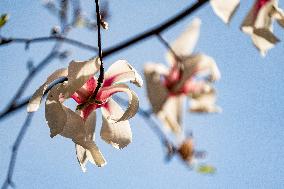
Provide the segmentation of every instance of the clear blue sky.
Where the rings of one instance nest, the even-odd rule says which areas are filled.
[[[222,23],[213,13],[209,4],[163,34],[166,39],[170,41],[174,40],[195,15],[202,19],[201,36],[195,52],[203,52],[215,58],[222,73],[222,78],[216,86],[218,91],[218,103],[223,109],[223,113],[216,115],[196,115],[185,112],[184,125],[187,129],[193,130],[197,147],[208,152],[207,162],[217,166],[217,173],[212,176],[205,176],[188,170],[177,157],[169,163],[164,162],[164,152],[158,140],[141,118],[137,116],[130,121],[134,136],[132,144],[120,151],[116,150],[102,142],[97,132],[97,142],[109,164],[103,168],[99,168],[89,165],[87,173],[82,173],[79,167],[75,156],[74,145],[71,141],[61,137],[49,138],[49,130],[45,123],[43,105],[36,115],[19,151],[14,178],[18,189],[25,188],[117,188],[170,188],[193,188],[197,189],[210,188],[254,188],[261,189],[267,188],[278,189],[284,187],[284,149],[283,145],[284,131],[284,87],[283,83],[284,57],[284,42],[280,43],[268,53],[267,57],[262,58],[252,44],[248,36],[240,32],[239,26],[253,2],[243,1],[240,8],[229,26]],[[148,0],[140,1],[120,0],[110,2],[111,17],[109,30],[103,33],[103,46],[108,47],[166,19],[194,1],[182,0],[177,1],[169,0]],[[40,1],[32,0],[20,1],[12,0],[1,0],[0,5],[0,13],[10,12],[10,21],[0,34],[7,36],[26,37],[45,36],[49,34],[50,25],[56,25],[56,19],[47,12],[41,5]],[[0,47],[0,100],[0,109],[3,109],[19,85],[21,80],[27,75],[26,62],[31,58],[37,63],[49,50],[53,43],[32,44],[29,51],[25,51],[22,44]],[[122,58],[126,59],[142,73],[144,62],[151,61],[166,63],[164,56],[166,49],[154,38],[150,39],[119,53],[105,60],[106,66],[114,61]],[[0,182],[5,178],[12,144],[26,115],[23,110],[0,122]],[[49,73],[58,68],[65,67],[67,63],[55,61],[48,68],[41,72],[24,95],[29,96],[44,80]],[[81,30],[71,32],[70,37],[92,44],[96,46],[96,34]],[[66,45],[65,48],[73,52],[71,59],[84,60],[94,55],[90,52]],[[141,106],[148,109],[149,105],[145,96],[145,87],[141,90],[134,88],[141,100]],[[284,41],[283,29],[277,26],[275,33]],[[90,1],[84,1],[84,7],[90,11],[95,8]],[[99,119],[97,128],[102,123]]]

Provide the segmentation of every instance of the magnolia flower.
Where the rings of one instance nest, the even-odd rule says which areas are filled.
[[[170,69],[161,64],[149,63],[145,65],[144,72],[146,80],[148,97],[154,112],[164,124],[166,128],[170,128],[176,134],[181,131],[180,122],[181,124],[182,104],[185,96],[191,98],[191,104],[190,111],[195,112],[219,112],[220,108],[215,105],[216,98],[214,89],[212,83],[220,78],[220,73],[214,60],[209,56],[202,54],[191,54],[198,39],[201,21],[199,19],[195,19],[192,23],[178,39],[172,44],[172,49],[175,53],[175,56],[171,51],[166,54],[171,67]]]
[[[284,27],[284,13],[278,6],[278,0],[257,0],[252,8],[246,17],[241,27],[242,31],[250,35],[254,44],[259,50],[262,55],[265,56],[268,50],[274,47],[274,46],[279,40],[273,33],[273,29],[272,25],[274,20],[277,20],[279,24],[283,27]]]
[[[272,25],[274,20],[277,20],[280,25],[284,28],[284,14],[283,10],[278,7],[278,0],[256,0],[252,8],[249,12],[242,24],[241,28],[243,32],[244,32],[251,36],[253,42],[256,47],[260,52],[262,56],[265,56],[268,50],[274,47],[275,44],[279,42],[279,40],[273,33],[273,29]],[[239,5],[239,0],[211,0],[210,2],[212,6],[215,13],[226,23],[228,23]]]
[[[140,76],[133,67],[124,60],[120,60],[111,65],[109,69],[105,72],[105,78],[102,86],[98,92],[95,100],[91,98],[97,85],[96,79],[94,75],[98,72],[100,65],[99,58],[83,62],[78,62],[72,61],[69,65],[67,69],[59,69],[49,76],[44,84],[35,92],[28,105],[27,112],[33,112],[38,110],[43,95],[46,90],[48,85],[60,77],[67,77],[68,81],[56,85],[49,91],[45,105],[45,115],[47,123],[50,129],[50,136],[53,137],[59,134],[64,137],[69,138],[76,144],[76,150],[77,158],[83,171],[86,171],[86,164],[88,161],[100,167],[106,164],[104,157],[96,145],[94,135],[96,123],[96,109],[101,108],[103,120],[102,127],[100,133],[102,139],[116,148],[120,149],[128,145],[132,139],[132,135],[130,126],[128,120],[136,114],[139,103],[137,95],[129,89],[128,85],[122,83],[129,81],[140,87],[141,87],[143,82]],[[117,92],[126,92],[129,97],[129,106],[125,111],[110,97]],[[79,104],[85,104],[81,109],[74,112],[63,104],[68,98],[73,98]]]
[[[239,5],[240,1],[241,0],[210,0],[210,3],[216,15],[220,17],[225,23],[229,23],[234,13],[237,9]]]

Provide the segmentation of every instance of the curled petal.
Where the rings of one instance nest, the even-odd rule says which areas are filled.
[[[66,77],[67,75],[67,69],[61,69],[57,70],[50,75],[42,86],[38,89],[37,90],[33,95],[29,102],[28,107],[27,105],[27,110],[28,112],[32,112],[37,111],[41,102],[42,97],[46,90],[48,86],[49,85],[54,81],[57,79],[59,79],[61,77]]]
[[[128,86],[124,84],[118,84],[108,87],[102,88],[98,95],[98,99],[104,101],[107,99],[111,100],[111,95],[118,92],[126,92],[129,98],[129,103],[128,107],[124,113],[120,115],[121,114],[116,114],[116,115],[111,113],[112,105],[112,103],[110,102],[106,103],[102,111],[107,111],[105,112],[106,118],[105,116],[106,119],[118,122],[127,120],[131,118],[137,113],[139,106],[139,102],[138,97],[134,91],[130,90]]]
[[[188,56],[192,53],[197,42],[199,37],[200,28],[201,24],[201,20],[199,18],[195,18],[192,22],[186,29],[176,40],[171,46],[173,50],[177,56],[182,57]],[[171,52],[168,52],[167,54],[167,58],[170,64],[173,65],[174,65],[176,61],[175,58]]]
[[[182,104],[184,96],[174,96],[168,98],[161,111],[157,113],[157,114],[159,118],[163,123],[166,127],[166,128],[170,129],[173,133],[178,134],[181,132],[181,124],[182,108]]]
[[[208,75],[210,81],[216,81],[220,79],[221,78],[221,74],[215,61],[212,57],[202,54],[196,54],[194,58],[196,59],[197,63],[197,70],[198,74],[200,74],[204,73]]]
[[[152,106],[152,109],[154,113],[158,113],[162,108],[168,96],[168,91],[164,84],[163,83],[162,84],[161,77],[168,75],[169,71],[168,70],[165,66],[161,64],[147,63],[144,68],[144,73],[146,81],[147,87],[147,92],[148,98]]]
[[[265,56],[268,50],[274,47],[277,42],[278,44],[279,40],[273,33],[272,24],[274,18],[272,17],[274,11],[275,13],[275,7],[277,7],[277,1],[273,0],[270,0],[260,7],[257,6],[257,1],[246,17],[241,27],[242,31],[246,33],[251,36],[252,39],[254,44],[260,51],[263,56]]]
[[[113,147],[121,149],[127,146],[132,140],[132,134],[129,122],[127,121],[114,122],[106,117],[110,115],[105,113],[107,112],[106,111],[102,111],[103,117],[103,123],[100,134],[102,139],[106,142],[112,145]],[[109,109],[110,114],[115,116],[115,117],[119,117],[123,114],[123,110],[121,108],[114,100],[110,99],[109,99],[108,103],[110,108]]]
[[[233,15],[239,6],[240,2],[240,0],[210,0],[211,5],[216,15],[220,17],[223,21],[223,22],[228,23],[231,19]]]
[[[135,69],[125,60],[118,60],[109,67],[109,68],[105,73],[105,77],[104,86],[109,86],[116,83],[125,82],[130,81],[139,87],[142,87],[143,83],[143,81],[141,77]]]
[[[210,92],[198,94],[194,94],[192,97],[190,104],[190,110],[191,112],[204,113],[218,113],[222,111],[221,108],[216,105],[216,94],[214,89],[212,87],[212,89]]]
[[[79,62],[73,61],[69,64],[68,69],[68,83],[66,86],[66,94],[64,94],[65,99],[66,98],[69,98],[72,94],[82,87],[90,78],[94,76],[95,73],[97,73],[100,67],[100,63],[99,58],[94,58],[96,59],[91,59],[87,61]]]

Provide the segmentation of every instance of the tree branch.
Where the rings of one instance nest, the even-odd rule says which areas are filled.
[[[63,42],[71,45],[83,48],[92,52],[98,52],[98,48],[73,39],[68,38],[63,36],[55,35],[53,36],[44,37],[30,38],[32,39],[26,38],[10,38],[0,37],[0,46],[3,45],[7,45],[13,43],[24,43],[28,45],[32,43],[46,42],[57,41]],[[8,42],[1,44],[1,40],[4,41],[8,41]]]
[[[18,151],[22,141],[29,126],[31,122],[33,115],[33,113],[28,113],[28,114],[15,141],[13,145],[12,152],[8,169],[7,175],[5,180],[1,188],[2,189],[7,189],[9,186],[14,187],[15,187],[15,185],[12,180],[13,175],[16,161]]]
[[[188,7],[187,8],[171,18],[160,24],[141,33],[118,44],[103,51],[103,57],[106,57],[118,52],[118,51],[122,50],[139,42],[155,35],[161,33],[167,29],[183,19],[187,16],[191,14],[198,9],[210,1],[208,0],[196,0],[198,1],[194,4]]]

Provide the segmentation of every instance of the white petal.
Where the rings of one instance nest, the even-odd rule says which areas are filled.
[[[119,115],[119,117],[112,115],[109,114],[108,111],[104,114],[109,116],[105,117],[109,120],[115,121],[116,122],[123,121],[127,120],[131,118],[137,113],[139,106],[139,102],[138,97],[134,91],[130,90],[128,86],[124,84],[116,84],[109,87],[102,88],[102,89],[100,92],[100,97],[103,97],[103,99],[107,97],[108,97],[110,101],[112,95],[117,92],[123,92],[127,93],[129,100],[128,106],[125,112],[122,113],[124,114]],[[107,104],[106,105],[106,106],[109,105],[110,110],[111,108],[111,102]],[[101,111],[107,110],[108,107],[105,107],[106,108]]]
[[[196,96],[193,96],[190,102],[190,111],[193,112],[202,113],[200,112],[207,113],[218,113],[222,111],[221,108],[216,105],[216,94],[214,89],[212,88],[213,89],[209,92],[200,94],[196,94]]]
[[[210,0],[211,5],[216,15],[220,17],[225,23],[228,23],[231,19],[231,18],[239,6],[240,0]]]
[[[280,41],[270,30],[266,29],[254,29],[254,31],[252,35],[251,36],[253,42],[255,46],[260,52],[262,56],[264,56],[268,53],[266,52],[275,46],[275,44],[276,44]]]
[[[274,37],[272,25],[273,19],[271,15],[275,9],[275,5],[276,1],[272,0],[271,1],[266,3],[260,10],[257,10],[256,4],[255,4],[246,17],[243,23],[241,28],[243,32],[244,32],[251,36],[252,39],[254,44],[260,51],[263,56],[265,56],[265,55],[269,49],[273,48],[278,41],[279,43],[279,41],[275,35]]]
[[[180,90],[190,78],[198,76],[205,76],[211,81],[209,82],[215,81],[220,79],[221,75],[216,63],[213,58],[204,54],[196,54],[185,58],[183,64],[184,66],[182,72],[182,76],[177,84],[171,89],[174,91],[180,91]]]
[[[73,61],[69,64],[68,69],[68,83],[66,86],[66,94],[64,94],[65,98],[69,98],[72,94],[84,85],[90,78],[91,77],[98,72],[100,67],[100,63],[99,58],[94,58],[96,59],[91,59],[87,61],[79,62]]]
[[[161,77],[168,75],[168,70],[164,65],[160,64],[151,63],[147,63],[144,68],[144,73],[146,81],[147,86],[147,92],[148,98],[152,106],[152,109],[154,113],[155,113],[159,112],[166,101],[166,100],[168,96],[168,91],[166,87],[162,84]]]
[[[105,81],[110,81],[114,84],[117,83],[130,81],[139,87],[142,87],[143,83],[143,81],[141,77],[135,69],[125,60],[118,60],[109,67],[109,68],[105,73]]]
[[[63,68],[65,69],[59,69],[54,72],[50,75],[42,86],[38,89],[37,90],[33,95],[29,102],[28,107],[27,105],[27,110],[28,112],[32,112],[37,111],[41,102],[42,97],[48,87],[52,82],[61,77],[66,77],[67,75],[67,69]]]
[[[181,132],[181,126],[182,108],[182,104],[184,97],[185,96],[178,96],[176,97],[169,97],[163,107],[161,111],[157,114],[159,118],[163,123],[164,126],[166,126],[166,128],[171,130],[173,133],[177,134]]]
[[[209,80],[211,81],[215,81],[220,80],[221,76],[221,74],[217,65],[214,59],[211,57],[204,54],[198,54],[193,56],[198,60],[195,61],[199,62],[197,64],[199,74],[204,73],[205,73],[209,76]]]
[[[92,164],[96,164],[99,168],[107,164],[106,163],[105,159],[95,143],[90,141],[84,143],[84,147],[83,147],[80,145],[76,144],[76,152],[77,158],[83,172],[86,172],[86,165],[89,160]]]
[[[45,105],[45,117],[48,125],[50,129],[50,136],[53,137],[58,134],[62,132],[66,124],[67,120],[67,115],[62,105],[59,101],[59,96],[62,91],[63,86],[62,85],[64,84],[57,84],[49,91]]]
[[[192,22],[186,29],[176,40],[171,46],[173,50],[177,56],[182,57],[188,56],[192,53],[197,42],[198,41],[201,23],[201,21],[199,18],[195,18]],[[169,62],[172,65],[176,63],[175,58],[171,52],[169,51],[167,54],[167,58]]]
[[[100,134],[102,139],[106,142],[112,145],[113,147],[121,149],[127,146],[132,140],[132,134],[130,126],[128,121],[126,121],[114,122],[106,118],[109,115],[105,115],[105,111],[102,111],[103,117],[103,123]],[[114,100],[110,99],[108,103],[112,104],[111,105],[111,113],[116,117],[120,116],[123,112],[121,108]]]
[[[87,150],[81,146],[77,144],[75,145],[76,151],[76,153],[77,159],[83,172],[86,172],[86,165],[89,160],[87,154]]]
[[[84,124],[85,136],[83,141],[76,141],[82,145],[80,145],[76,144],[76,153],[78,161],[84,173],[86,170],[86,165],[89,160],[92,164],[95,164],[100,167],[105,165],[107,163],[106,162],[102,154],[95,143],[92,141],[96,140],[94,139],[94,135],[96,123],[96,113],[94,110],[88,117]],[[83,145],[84,147],[80,146]]]

